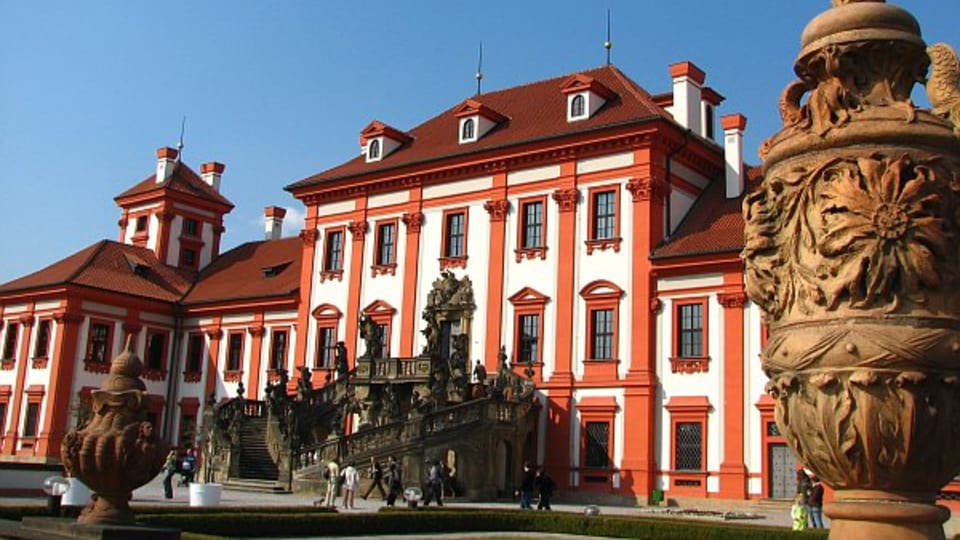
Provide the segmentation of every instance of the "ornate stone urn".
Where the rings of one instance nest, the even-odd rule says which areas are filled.
[[[836,491],[836,499],[824,509],[833,522],[831,538],[943,538],[942,525],[950,512],[934,504],[937,491],[960,471],[960,140],[960,94],[956,56],[947,45],[925,46],[916,20],[901,8],[878,1],[833,1],[834,6],[807,24],[794,70],[800,79],[786,86],[779,103],[784,128],[761,145],[765,180],[744,202],[746,280],[749,297],[765,311],[770,336],[761,360],[776,404],[777,423],[802,462]],[[925,83],[933,110],[918,109],[909,98],[916,82]]]
[[[61,447],[62,459],[67,473],[79,479],[93,491],[92,500],[78,518],[78,522],[94,524],[133,524],[134,519],[129,503],[132,491],[153,479],[163,466],[169,446],[157,436],[151,423],[146,421],[147,411],[147,395],[144,383],[139,378],[144,366],[133,350],[132,336],[127,339],[125,350],[112,361],[109,375],[99,390],[91,391],[93,415],[82,429],[68,433]]]

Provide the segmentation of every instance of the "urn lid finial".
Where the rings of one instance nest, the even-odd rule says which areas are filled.
[[[128,335],[123,352],[112,360],[109,375],[101,387],[104,390],[116,392],[130,390],[146,390],[145,384],[138,378],[143,370],[142,362],[135,352],[134,335]]]
[[[802,70],[807,58],[818,51],[832,45],[841,45],[850,43],[879,41],[892,42],[905,42],[925,48],[919,24],[911,14],[899,6],[888,4],[882,0],[830,0],[833,7],[815,17],[804,29],[801,38],[801,50],[796,63],[797,74],[803,76]]]

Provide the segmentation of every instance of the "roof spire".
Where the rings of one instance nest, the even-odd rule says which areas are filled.
[[[483,49],[482,40],[480,42],[478,59],[477,70],[475,74],[475,78],[477,83],[477,88],[476,95],[480,96],[481,92],[481,82],[483,78],[482,69]]]
[[[604,47],[606,50],[606,65],[611,65],[611,51],[612,47],[611,34],[611,12],[609,8],[607,10],[606,39],[604,43]]]
[[[178,162],[182,160],[182,157],[184,145],[183,141],[184,137],[185,125],[186,118],[184,114],[182,119],[180,135],[179,140],[177,145],[178,155],[177,160]]]

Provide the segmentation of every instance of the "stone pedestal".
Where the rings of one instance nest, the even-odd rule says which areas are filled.
[[[825,504],[824,511],[831,520],[831,538],[869,538],[873,540],[940,540],[945,538],[942,525],[950,516],[950,509],[935,504],[928,494],[891,492],[864,490],[846,490],[837,492],[834,502]]]

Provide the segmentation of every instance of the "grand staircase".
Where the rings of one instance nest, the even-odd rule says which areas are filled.
[[[228,489],[242,491],[273,492],[289,492],[286,488],[278,482],[279,470],[268,449],[266,440],[267,416],[246,417],[240,429],[239,477],[232,477],[224,484]]]

